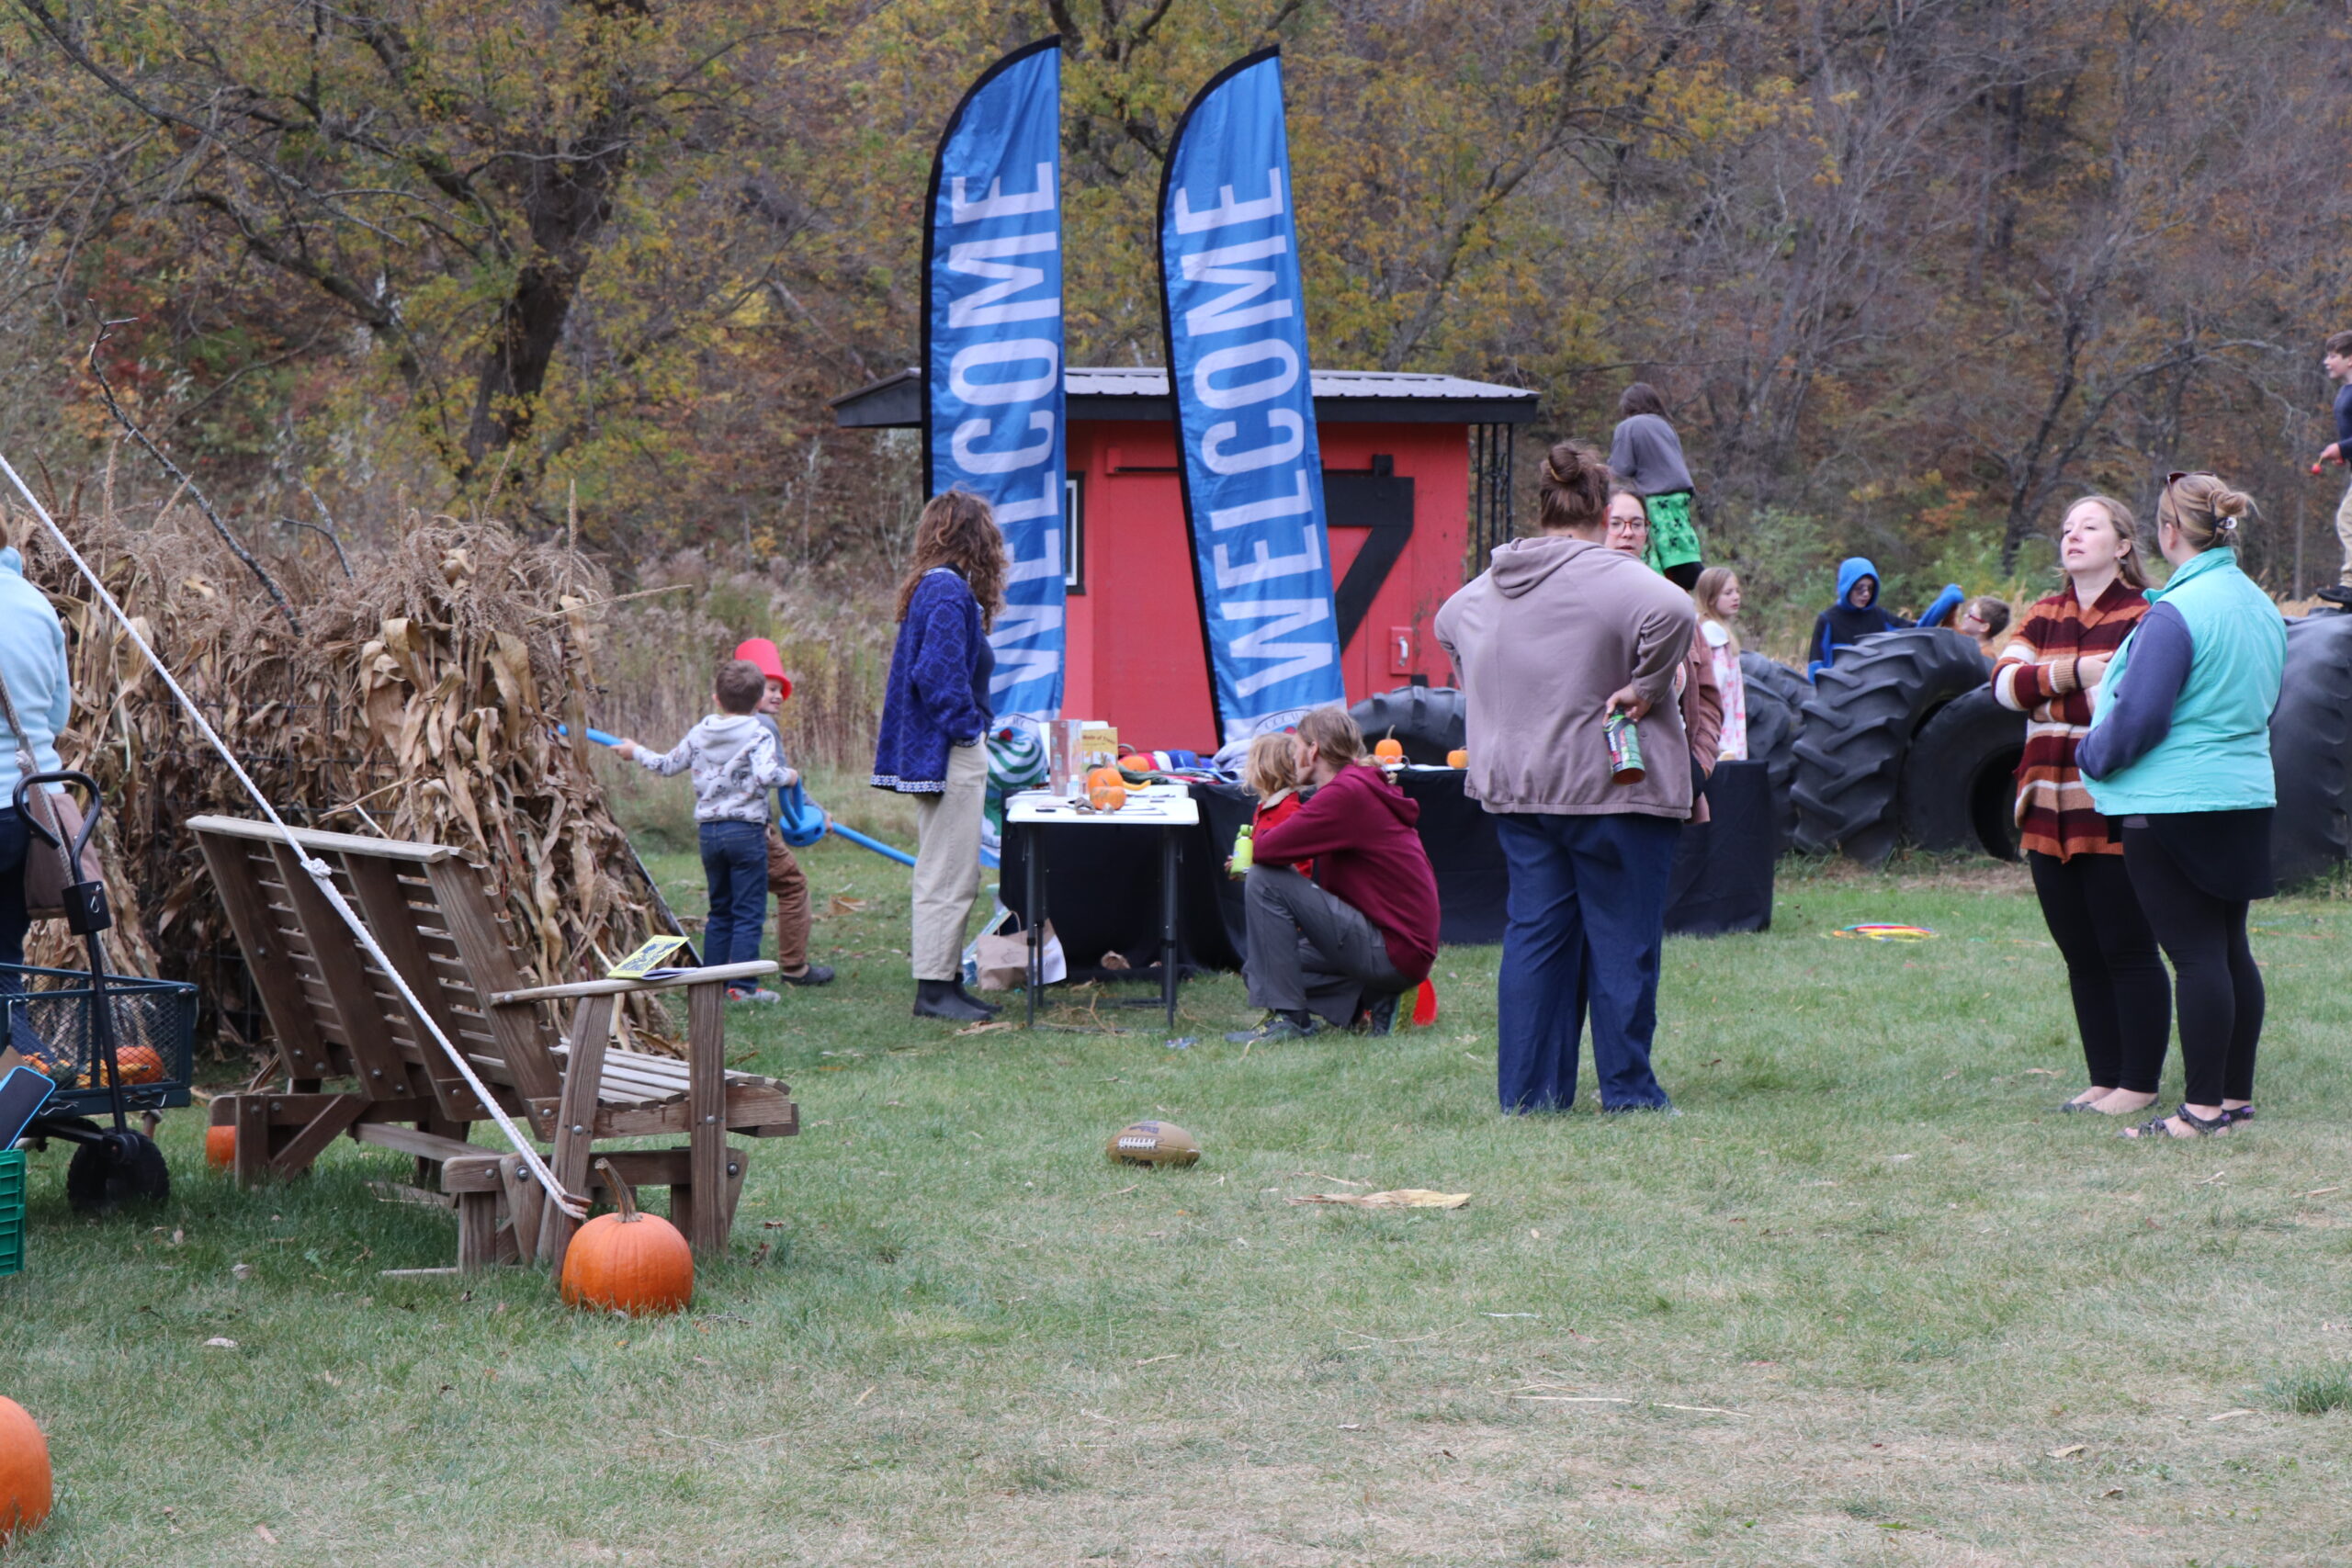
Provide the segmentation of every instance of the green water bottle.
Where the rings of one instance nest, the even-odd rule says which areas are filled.
[[[1230,873],[1238,877],[1245,874],[1254,865],[1254,824],[1244,824],[1238,829],[1229,862]]]

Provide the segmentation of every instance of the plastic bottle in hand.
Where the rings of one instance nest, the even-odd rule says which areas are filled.
[[[1243,824],[1238,829],[1228,864],[1230,874],[1238,877],[1246,874],[1254,865],[1254,824]]]

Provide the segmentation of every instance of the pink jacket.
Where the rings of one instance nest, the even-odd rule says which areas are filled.
[[[1697,620],[1690,597],[1639,560],[1582,539],[1548,536],[1510,542],[1496,550],[1490,570],[1454,594],[1440,611],[1435,627],[1465,694],[1468,761],[1464,793],[1495,812],[1589,815],[1635,814],[1688,819],[1693,807],[1685,706],[1710,763],[1721,704],[1702,662],[1692,672],[1688,704],[1676,702],[1675,674],[1687,668]],[[1639,728],[1646,775],[1630,785],[1612,784],[1602,723],[1609,695],[1630,682],[1652,704]]]

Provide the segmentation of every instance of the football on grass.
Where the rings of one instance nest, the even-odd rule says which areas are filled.
[[[1191,1166],[1200,1158],[1200,1146],[1193,1135],[1175,1124],[1156,1121],[1143,1121],[1131,1123],[1114,1134],[1106,1146],[1106,1154],[1115,1162],[1157,1166]]]

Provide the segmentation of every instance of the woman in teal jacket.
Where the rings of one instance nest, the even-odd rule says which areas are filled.
[[[2124,1135],[2188,1137],[2216,1133],[2252,1118],[2255,1061],[2265,1006],[2265,989],[2246,936],[2249,902],[2271,895],[2270,828],[2276,799],[2267,727],[2279,694],[2285,654],[2284,621],[2269,597],[2239,570],[2235,543],[2252,501],[2210,474],[2172,474],[2157,505],[2158,544],[2175,570],[2104,674],[2091,727],[2076,757],[2097,809],[2121,826],[2125,864],[2135,892],[2176,974],[2176,1014],[2187,1080],[2178,1111],[2130,1130]]]

